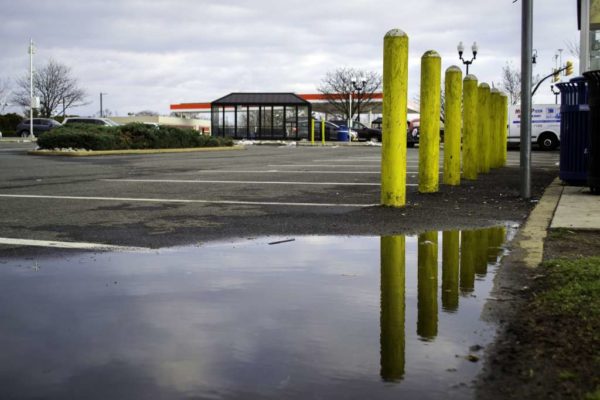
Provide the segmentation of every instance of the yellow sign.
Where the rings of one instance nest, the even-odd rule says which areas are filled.
[[[600,0],[591,0],[590,3],[590,29],[595,30],[600,29]]]

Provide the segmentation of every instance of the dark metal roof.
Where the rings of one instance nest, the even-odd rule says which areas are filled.
[[[309,105],[310,103],[293,93],[231,93],[223,97],[213,101],[211,105],[249,105],[247,106],[256,105]]]

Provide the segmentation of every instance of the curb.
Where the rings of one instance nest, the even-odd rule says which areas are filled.
[[[83,151],[54,151],[34,150],[26,152],[29,155],[54,156],[79,157],[123,155],[138,155],[153,154],[176,153],[199,152],[222,151],[245,150],[245,146],[234,146],[230,147],[215,147],[193,148],[161,149],[124,150]]]
[[[523,265],[529,268],[536,268],[543,260],[544,241],[547,235],[547,231],[551,223],[560,198],[563,191],[563,187],[559,178],[556,178],[546,189],[538,203],[530,214],[523,227],[516,236],[514,244],[514,249],[517,260],[523,263]]]

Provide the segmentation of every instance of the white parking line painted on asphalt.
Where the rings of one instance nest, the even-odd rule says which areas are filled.
[[[112,182],[146,183],[199,183],[222,184],[255,184],[278,185],[308,185],[331,186],[380,186],[380,183],[341,182],[309,182],[287,181],[253,181],[231,180],[179,180],[157,179],[101,179],[101,181]]]
[[[0,198],[42,199],[73,200],[83,200],[88,201],[92,200],[103,201],[132,202],[167,203],[202,204],[240,205],[260,205],[283,206],[326,207],[349,207],[358,208],[376,206],[380,205],[374,203],[360,204],[338,203],[305,203],[283,202],[238,201],[232,200],[210,200],[188,199],[171,199],[149,198],[129,198],[107,197],[81,196],[35,195],[12,194],[0,194]]]
[[[46,240],[20,239],[14,238],[0,238],[0,245],[11,245],[24,246],[45,247],[71,249],[101,250],[120,251],[141,251],[150,250],[147,248],[122,246],[95,243],[79,242],[48,241]]]
[[[281,170],[200,170],[199,173],[251,173],[255,174],[268,173],[280,173],[299,174],[303,173],[320,174],[375,174],[379,175],[381,171],[321,171],[303,170],[299,171]]]

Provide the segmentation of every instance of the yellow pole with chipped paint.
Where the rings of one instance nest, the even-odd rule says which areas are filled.
[[[478,119],[477,107],[478,99],[478,83],[477,78],[473,75],[468,75],[464,78],[463,85],[463,130],[462,157],[463,179],[476,180],[478,175]]]
[[[489,100],[490,96],[490,86],[486,83],[480,83],[478,89],[478,114],[479,116],[478,121],[479,141],[478,145],[479,149],[479,153],[478,172],[483,173],[489,173],[490,137],[490,112],[489,108],[490,102]]]
[[[508,124],[508,97],[506,93],[501,93],[501,98],[502,104],[501,102],[502,112],[502,137],[501,135],[502,150],[501,167],[505,166],[507,159],[507,146]]]
[[[460,185],[460,163],[461,141],[461,131],[462,119],[461,112],[462,90],[462,72],[460,68],[456,66],[451,66],[446,70],[445,77],[445,105],[444,138],[444,160],[443,183],[449,185]]]
[[[315,133],[315,121],[312,117],[311,119],[311,145],[314,145]]]
[[[398,381],[403,378],[405,371],[405,235],[381,237],[380,242],[381,271],[380,278],[381,295],[380,334],[380,376],[385,381]]]
[[[383,81],[382,146],[381,177],[381,204],[385,206],[398,207],[404,207],[406,200],[406,130],[408,78],[408,36],[402,30],[394,29],[387,32],[384,38],[383,71]]]
[[[419,178],[418,189],[420,193],[432,193],[438,191],[439,181],[439,157],[441,82],[441,58],[439,54],[433,50],[429,50],[422,55],[421,62],[421,93],[420,98],[421,102],[419,152]]]
[[[325,145],[325,121],[323,120],[321,120],[321,139],[322,145]]]
[[[490,168],[498,168],[500,165],[501,152],[500,141],[500,125],[501,121],[500,108],[500,91],[494,87],[490,93],[490,119],[491,123],[490,132]]]

